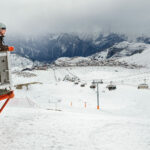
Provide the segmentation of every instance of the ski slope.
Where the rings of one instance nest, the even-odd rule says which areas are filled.
[[[28,78],[22,77],[15,74],[13,76],[14,85],[19,84],[33,82],[39,82],[43,84],[33,84],[29,85],[28,90],[24,86],[22,90],[16,89],[15,92],[16,96],[9,104],[1,115],[0,122],[0,134],[1,138],[0,143],[1,149],[10,150],[34,150],[32,149],[41,150],[91,150],[149,150],[150,148],[150,89],[140,90],[137,89],[138,84],[143,83],[145,78],[148,85],[150,85],[150,70],[146,69],[129,69],[109,67],[66,67],[58,68],[51,68],[46,71],[31,71],[37,76]],[[89,87],[93,79],[103,79],[104,83],[99,85],[100,99],[100,110],[96,109],[97,102],[96,95],[96,89],[90,89]],[[81,88],[80,84],[76,85],[72,82],[64,81],[63,80],[66,75],[80,77],[81,83],[85,81],[87,85]],[[110,81],[117,85],[117,89],[114,91],[108,91],[106,88]],[[84,107],[86,101],[86,108]]]

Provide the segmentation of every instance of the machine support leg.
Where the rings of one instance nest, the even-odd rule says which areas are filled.
[[[10,98],[8,98],[0,109],[0,113],[1,113],[7,104],[9,102]]]

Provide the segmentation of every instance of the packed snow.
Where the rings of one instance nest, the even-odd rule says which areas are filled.
[[[15,89],[15,98],[11,100],[1,115],[0,122],[0,134],[1,138],[0,143],[1,149],[10,150],[34,150],[32,149],[41,150],[74,150],[150,150],[150,89],[137,89],[137,86],[142,83],[150,84],[150,70],[146,69],[128,69],[117,67],[91,67],[58,67],[50,68],[47,70],[43,70],[25,71],[34,74],[37,76],[25,77],[17,74],[13,74],[14,87],[20,84],[32,83],[27,86],[23,86],[22,89]],[[100,101],[100,110],[96,110],[97,104],[97,94],[96,89],[91,89],[90,86],[94,79],[102,79],[104,83],[99,85]],[[79,84],[77,85],[72,82],[64,80],[65,76],[78,77],[80,80]],[[111,82],[117,86],[117,90],[110,91],[105,87]],[[81,83],[86,83],[85,87],[80,87]]]

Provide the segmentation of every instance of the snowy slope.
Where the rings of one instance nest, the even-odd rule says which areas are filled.
[[[133,55],[134,56],[125,57],[118,59],[121,61],[125,61],[129,63],[134,63],[140,65],[147,66],[145,67],[150,67],[150,47],[148,48],[141,53]]]
[[[12,70],[21,70],[27,68],[31,68],[35,66],[41,66],[44,64],[42,62],[36,61],[33,62],[33,61],[27,58],[20,56],[16,54],[11,54],[11,62]]]
[[[28,67],[32,67],[33,66],[33,62],[30,60],[24,57],[18,56],[20,55],[12,54],[11,55],[11,64],[13,68],[18,68],[19,69]]]
[[[13,74],[13,80],[15,85],[18,84],[33,82],[40,82],[43,84],[33,84],[29,85],[28,90],[24,86],[22,90],[15,90],[15,97],[9,104],[1,115],[0,122],[0,134],[1,138],[0,143],[1,149],[10,150],[20,150],[18,149],[27,150],[51,150],[49,149],[57,150],[61,149],[62,150],[96,150],[100,149],[115,150],[149,150],[150,148],[149,142],[150,136],[150,94],[149,89],[145,90],[138,90],[137,85],[144,82],[145,77],[149,86],[150,84],[150,71],[147,69],[126,69],[118,67],[60,67],[56,67],[45,71],[40,71],[36,70],[31,72],[37,75],[32,77],[24,77]],[[104,84],[99,85],[100,99],[100,110],[96,110],[97,101],[96,98],[96,90],[90,89],[89,87],[93,79],[103,79]],[[73,76],[77,76],[81,81],[78,86],[71,82],[62,80],[66,75]],[[117,85],[117,89],[114,91],[108,91],[106,88],[110,81]],[[80,87],[81,82],[86,82],[86,87]],[[56,109],[62,111],[53,111]],[[85,109],[85,101],[87,106]]]
[[[98,53],[89,57],[77,57],[71,58],[63,57],[55,61],[55,65],[47,70],[37,70],[20,72],[12,75],[15,93],[15,98],[11,100],[6,108],[1,115],[0,122],[0,134],[1,138],[0,143],[1,149],[10,150],[52,150],[124,150],[150,150],[150,145],[150,88],[141,90],[137,89],[138,85],[145,82],[150,86],[150,69],[146,68],[130,69],[114,66],[113,62],[109,62],[113,67],[95,66],[88,66],[90,63],[104,61],[110,51],[121,49],[122,50],[114,55],[114,61],[117,61],[149,66],[150,49],[148,45],[124,42],[116,44],[113,48],[101,53]],[[13,68],[17,68],[17,70],[32,66],[34,62],[16,55],[12,55],[12,62]],[[100,106],[100,110],[96,110],[97,104],[97,97],[96,89],[91,89],[90,86],[95,79],[102,79],[104,83],[99,85]],[[73,82],[68,81],[63,79],[67,76],[71,78],[77,77],[76,78],[80,79],[78,86]],[[106,87],[111,82],[116,85],[117,89],[113,91],[109,91]],[[60,65],[65,66],[66,64],[70,64],[70,66],[85,64],[85,66],[71,67],[55,67]],[[25,85],[20,89],[16,89],[17,85],[21,84]],[[140,53],[132,55],[137,49]],[[27,76],[20,75],[23,73],[30,74]],[[85,83],[85,87],[81,87],[81,83]],[[123,57],[127,55],[131,55],[133,56]]]
[[[118,57],[122,57],[134,55],[134,54],[143,52],[146,48],[150,47],[150,45],[148,44],[135,42],[131,42],[123,41],[125,42],[121,42],[116,44],[112,47],[108,49],[107,59],[108,58],[114,57],[114,58]]]
[[[57,65],[63,66],[68,65],[72,66],[77,65],[81,63],[85,63],[86,64],[91,61],[91,59],[87,57],[76,57],[72,58],[66,57],[62,57],[58,59],[54,62],[56,66]]]

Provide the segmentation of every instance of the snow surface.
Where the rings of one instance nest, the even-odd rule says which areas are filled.
[[[140,65],[142,65],[146,67],[150,68],[150,58],[149,60],[150,52],[150,47],[148,48],[141,53],[136,54],[128,57],[124,57],[119,59],[121,61],[125,61],[129,63],[134,63]]]
[[[33,61],[29,59],[16,54],[11,54],[11,64],[13,72],[15,70],[21,70],[27,68],[32,68],[34,66],[39,66],[43,65],[43,63],[38,61],[34,61],[33,63]]]
[[[0,120],[0,137],[1,135],[0,145],[1,149],[6,150],[52,150],[150,150],[150,93],[149,89],[138,90],[137,88],[138,84],[143,83],[144,78],[149,85],[150,83],[150,69],[144,69],[132,70],[116,67],[64,67],[60,68],[52,68],[46,71],[31,71],[38,76],[27,78],[13,74],[14,85],[19,84],[33,82],[40,82],[43,84],[30,84],[28,91],[25,86],[22,90],[15,90],[15,98],[11,100],[1,115]],[[93,79],[103,79],[104,83],[99,85],[100,99],[100,110],[96,110],[96,90],[90,89],[89,87]],[[66,75],[79,77],[81,81],[88,84],[84,87],[80,87],[80,84],[76,85],[72,82],[62,80]],[[117,85],[117,89],[114,91],[108,91],[106,88],[110,81]],[[84,106],[86,101],[87,107],[85,108]]]
[[[113,46],[113,48],[122,49],[122,51],[121,52],[117,52],[114,56],[113,54],[113,57],[123,57],[132,55],[134,52],[138,51],[142,51],[150,47],[150,45],[149,44],[141,43],[134,42],[130,43],[126,41],[122,42],[121,42]]]
[[[27,67],[32,67],[33,65],[33,61],[30,60],[24,57],[22,57],[16,54],[11,54],[11,64],[13,68],[13,70],[17,69],[21,69]]]
[[[91,61],[91,59],[87,57],[75,57],[71,58],[67,57],[60,57],[62,58],[58,58],[55,62],[56,65],[60,65],[64,63],[67,64],[69,64],[72,65],[70,64],[75,65],[77,63],[82,62],[86,62]]]

